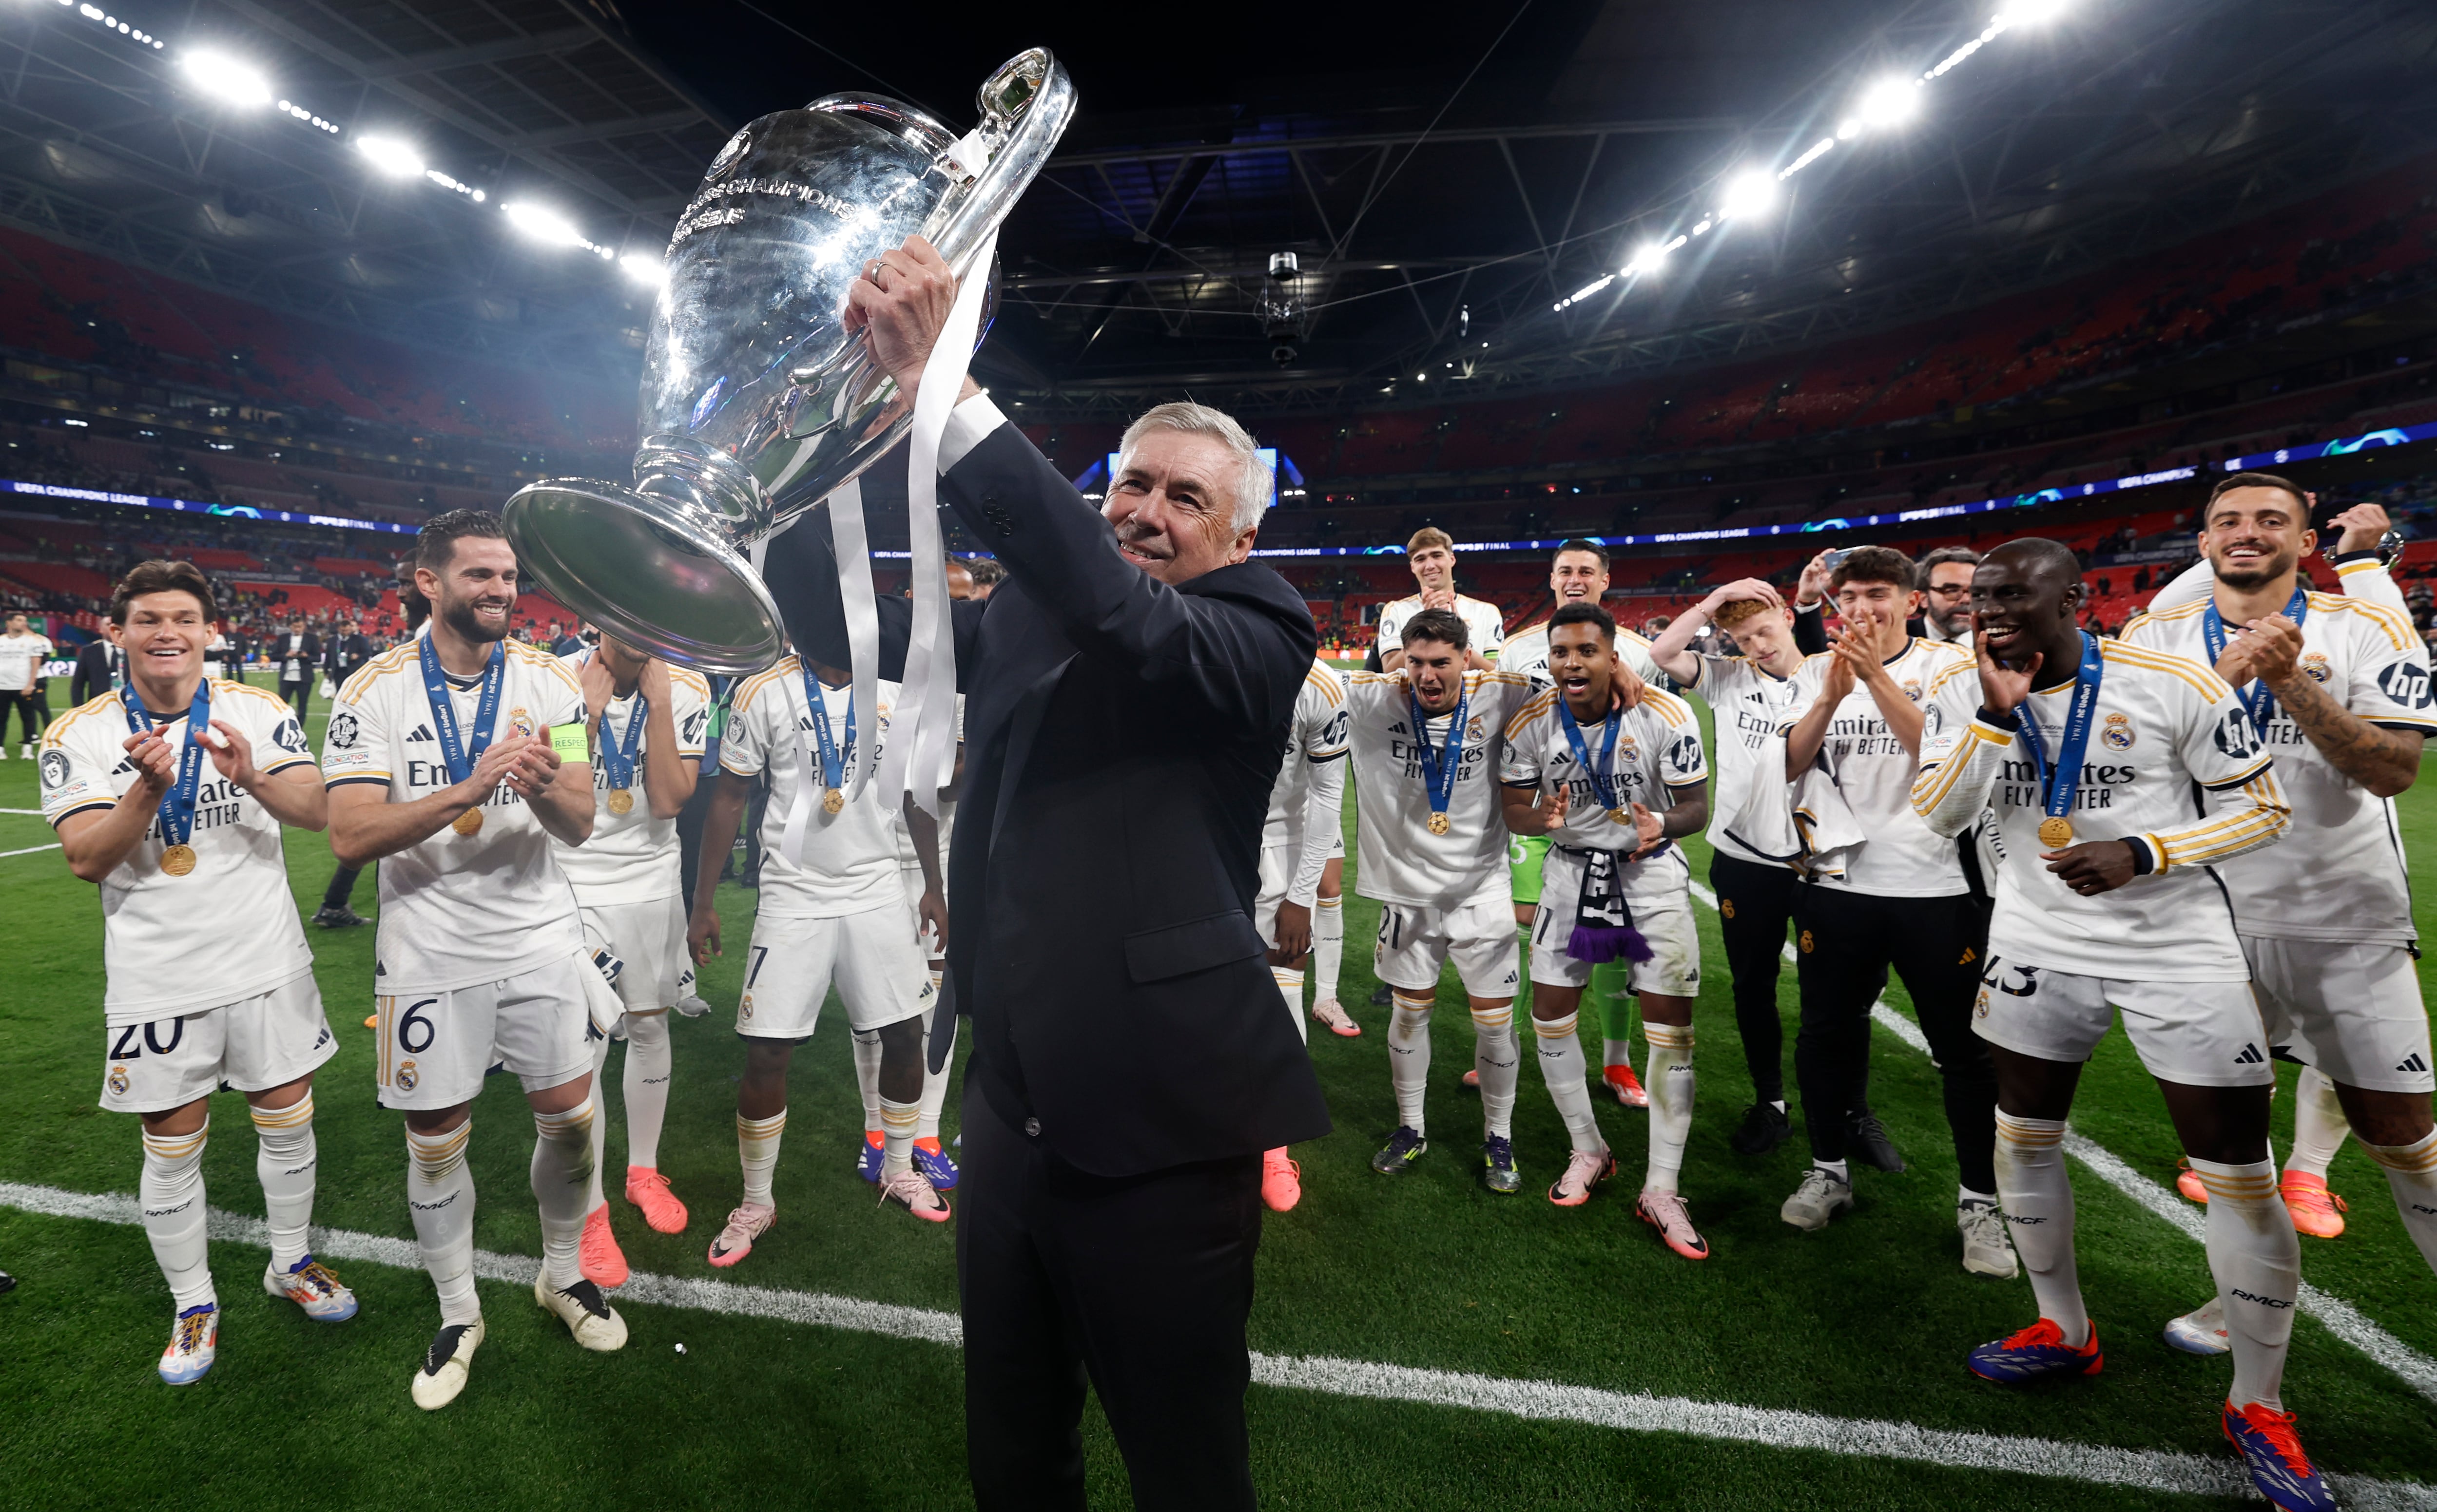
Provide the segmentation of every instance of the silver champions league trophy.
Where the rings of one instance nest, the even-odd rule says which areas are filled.
[[[916,405],[842,327],[847,292],[869,261],[919,232],[966,282],[991,273],[984,261],[998,228],[1048,159],[1077,107],[1070,77],[1046,49],[1031,49],[1004,63],[979,89],[980,126],[962,138],[909,105],[876,96],[836,94],[752,121],[724,146],[673,231],[641,381],[634,485],[582,478],[547,478],[518,491],[503,509],[504,530],[519,558],[547,589],[578,615],[630,644],[710,673],[743,674],[770,666],[783,653],[786,634],[770,593],[744,553],[861,474],[908,432]]]

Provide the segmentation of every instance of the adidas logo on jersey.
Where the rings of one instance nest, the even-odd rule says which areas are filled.
[[[431,742],[435,739],[429,727],[425,725],[418,725],[407,738],[409,743],[421,742]]]
[[[2235,1058],[2236,1064],[2263,1064],[2266,1058],[2253,1044],[2246,1043],[2245,1047]]]
[[[2413,1051],[2402,1062],[2394,1068],[2395,1071],[2411,1073],[2426,1072],[2428,1069],[2428,1065],[2425,1057],[2417,1051]]]

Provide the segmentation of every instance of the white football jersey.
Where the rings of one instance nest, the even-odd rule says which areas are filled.
[[[1502,613],[1494,605],[1458,593],[1454,611],[1466,626],[1470,650],[1479,653],[1486,663],[1499,663],[1504,639]],[[1376,644],[1382,652],[1401,646],[1404,624],[1426,607],[1418,593],[1382,606],[1378,614]]]
[[[2263,733],[2266,749],[2275,759],[2277,780],[2293,809],[2292,827],[2273,849],[2230,860],[2221,866],[2241,933],[2271,937],[2407,945],[2415,941],[2408,879],[2391,806],[2337,770],[2279,704]],[[2367,599],[2309,593],[2302,623],[2302,669],[2349,711],[2380,727],[2426,734],[2437,730],[2429,656],[2405,615]],[[2121,633],[2124,642],[2210,663],[2203,626],[2209,600],[2205,600],[2137,617]]]
[[[141,841],[99,884],[105,924],[106,1022],[116,1027],[219,1006],[271,991],[311,970],[311,961],[287,876],[280,823],[253,797],[220,777],[206,751],[200,774],[190,844],[197,865],[184,877],[170,877],[160,868],[167,845],[156,813]],[[40,763],[44,818],[55,826],[73,814],[112,808],[136,780],[122,745],[131,733],[119,694],[112,692],[54,720],[44,735]],[[312,763],[306,738],[288,704],[268,691],[217,679],[212,685],[212,716],[245,732],[258,770],[268,775]],[[158,730],[173,750],[182,752],[188,721],[184,707]]]
[[[1316,659],[1298,692],[1278,776],[1272,788],[1263,831],[1263,846],[1296,846],[1303,841],[1306,800],[1310,792],[1312,766],[1344,757],[1349,750],[1347,707],[1343,673]]]
[[[1696,717],[1685,702],[1653,686],[1635,708],[1621,715],[1610,767],[1612,795],[1625,817],[1620,824],[1603,805],[1590,773],[1580,762],[1557,712],[1558,692],[1552,688],[1537,691],[1507,724],[1500,771],[1501,784],[1545,794],[1563,785],[1569,791],[1566,822],[1547,836],[1551,845],[1629,852],[1640,843],[1629,811],[1633,803],[1661,813],[1674,807],[1672,789],[1707,782],[1709,772]],[[1683,897],[1690,868],[1680,846],[1670,841],[1642,860],[1620,867],[1626,896],[1635,901]],[[1581,732],[1590,757],[1598,762],[1604,748],[1606,725],[1585,726]]]
[[[2041,780],[2023,741],[2035,727],[2053,764],[2076,685],[2032,693],[2013,733],[1977,719],[1982,695],[1975,665],[1967,662],[1940,680],[1929,704],[1915,803],[1935,831],[1958,833],[1993,804],[2006,859],[1996,880],[1989,950],[2007,961],[2086,976],[2133,981],[2244,982],[2250,974],[2215,864],[2277,840],[2290,817],[2270,758],[2232,690],[2202,663],[2101,639],[2104,670],[2072,813],[2073,843],[2118,838],[2147,849],[2153,871],[2095,897],[2075,894],[2048,870],[2038,830],[2046,814]]]
[[[1780,763],[1762,761],[1773,742],[1780,741],[1800,686],[1795,677],[1773,677],[1746,656],[1695,655],[1694,681],[1688,691],[1697,692],[1711,707],[1718,749],[1716,793],[1706,838],[1715,851],[1759,864],[1778,863],[1734,839],[1729,831],[1752,801],[1791,802],[1789,784],[1773,780],[1781,770]],[[1768,771],[1775,793],[1754,794],[1754,784],[1762,769]]]
[[[1850,849],[1843,876],[1820,875],[1815,883],[1874,896],[1955,896],[1969,891],[1955,841],[1931,833],[1912,808],[1910,797],[1918,762],[1890,730],[1868,688],[1858,678],[1833,716],[1819,755],[1867,840]],[[1902,652],[1884,665],[1909,700],[1920,704],[1940,674],[1956,666],[1974,666],[1972,654],[1952,645],[1911,636]],[[1808,657],[1797,669],[1780,728],[1789,732],[1816,701],[1832,658],[1828,652]]]
[[[1411,908],[1441,909],[1507,898],[1506,832],[1497,766],[1503,729],[1534,691],[1529,678],[1501,670],[1466,672],[1465,721],[1446,813],[1449,826],[1446,835],[1432,834],[1422,743],[1443,754],[1454,711],[1427,718],[1416,738],[1406,673],[1351,673],[1347,680],[1350,745],[1359,801],[1357,892],[1364,897]]]
[[[557,859],[558,848],[524,800],[503,782],[478,808],[483,822],[474,835],[460,835],[451,825],[380,861],[377,986],[378,993],[444,992],[508,978],[558,961],[581,943],[576,900]],[[447,788],[453,782],[434,727],[420,658],[430,653],[429,637],[420,635],[377,656],[349,679],[338,695],[324,739],[322,769],[329,788],[378,783],[393,803],[412,802]],[[553,726],[585,722],[582,693],[573,673],[546,651],[509,639],[494,739],[525,734],[547,740]],[[480,681],[451,678],[447,682],[459,728],[470,739],[479,703]]]
[[[819,749],[798,657],[791,655],[740,686],[719,754],[723,771],[743,778],[769,771],[772,784],[761,826],[763,849],[757,917],[822,918],[905,906],[896,835],[900,808],[870,783],[833,815],[826,811]],[[900,684],[878,683],[879,708],[868,715],[857,709],[854,746],[845,747],[851,686],[823,687],[822,700],[833,740],[843,756],[842,786],[848,792],[860,763],[880,761]],[[781,851],[798,786],[810,782],[800,865],[791,865]],[[800,731],[810,769],[798,761],[797,736]]]
[[[676,819],[654,819],[642,779],[650,761],[658,757],[650,748],[648,708],[643,709],[645,733],[638,735],[629,810],[621,816],[610,808],[608,768],[596,750],[592,770],[595,803],[594,829],[583,846],[569,846],[556,842],[559,862],[585,907],[644,902],[684,895]],[[707,680],[691,669],[672,666],[668,668],[678,761],[700,760],[710,694]],[[613,700],[593,721],[595,746],[608,739],[622,743],[640,702],[639,694]],[[560,659],[578,679],[593,652],[587,649]]]
[[[22,634],[0,634],[0,692],[14,693],[24,690],[54,651],[52,643],[44,635],[30,631]]]
[[[1544,684],[1549,683],[1549,623],[1545,621],[1506,640],[1495,660],[1499,669],[1519,672]],[[1616,649],[1623,665],[1645,682],[1663,689],[1674,686],[1649,656],[1650,640],[1620,625],[1615,635]]]

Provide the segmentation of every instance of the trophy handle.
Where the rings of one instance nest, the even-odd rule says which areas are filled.
[[[1046,48],[1032,48],[1009,60],[980,87],[975,99],[984,118],[972,135],[956,143],[951,150],[961,157],[970,143],[989,149],[988,162],[962,195],[952,196],[935,214],[924,235],[961,278],[973,270],[966,266],[989,232],[1002,224],[1025,190],[1041,172],[1073,117],[1077,104],[1076,91],[1066,70]]]

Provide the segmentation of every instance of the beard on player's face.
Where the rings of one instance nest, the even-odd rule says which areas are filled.
[[[2212,543],[2208,555],[2218,580],[2228,586],[2247,590],[2267,584],[2296,569],[2299,560],[2298,550],[2256,534],[2248,533]]]
[[[482,645],[502,640],[509,634],[513,598],[480,592],[462,598],[445,593],[438,610],[439,617],[454,634],[469,642]]]

